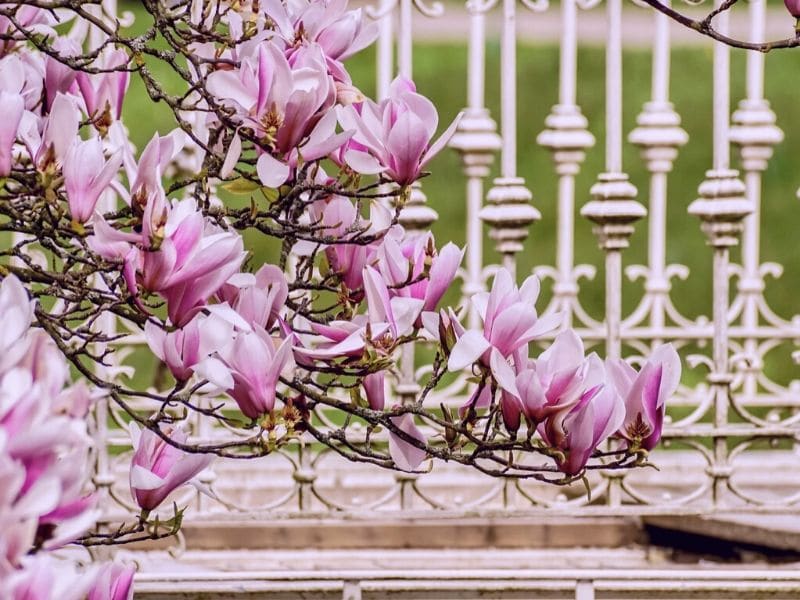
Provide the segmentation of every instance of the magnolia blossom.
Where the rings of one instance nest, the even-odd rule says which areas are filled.
[[[52,108],[53,102],[58,94],[66,94],[74,88],[77,72],[55,57],[49,55],[44,58],[45,75],[44,80],[44,88],[46,99],[46,107],[49,112]],[[59,36],[53,42],[52,47],[61,56],[68,57],[80,54],[81,49],[75,40],[64,36]]]
[[[454,243],[448,243],[437,253],[434,246],[432,234],[425,234],[399,241],[391,237],[385,238],[380,248],[378,265],[383,278],[392,288],[390,293],[423,300],[423,311],[434,311],[444,294],[452,284],[464,254]]]
[[[605,373],[602,362],[595,354],[585,359],[583,343],[573,330],[568,329],[558,334],[552,344],[538,358],[519,364],[515,381],[518,395],[503,389],[501,404],[506,425],[512,430],[519,428],[520,414],[524,415],[529,423],[535,426],[555,413],[569,411],[578,403],[585,392],[603,384],[605,380]]]
[[[264,264],[255,274],[245,273],[238,273],[232,276],[219,290],[217,294],[218,298],[227,303],[249,324],[258,325],[269,331],[279,317],[288,297],[289,289],[285,274],[281,269],[274,265]]]
[[[335,134],[336,115],[329,110],[335,102],[336,89],[326,70],[324,56],[317,45],[306,46],[298,50],[291,65],[283,52],[273,43],[260,44],[254,56],[244,58],[238,70],[219,70],[209,74],[207,84],[209,91],[230,104],[237,112],[242,124],[254,129],[261,150],[257,165],[258,176],[265,186],[278,187],[289,178],[291,170],[301,159],[306,162],[322,158],[340,147],[353,133]],[[237,135],[231,144],[222,174],[227,176],[242,149]]]
[[[43,331],[29,329],[34,306],[18,279],[12,275],[4,278],[0,284],[0,313],[7,319],[0,340],[4,346],[0,363],[0,598],[54,600],[96,598],[126,598],[118,593],[109,596],[105,590],[120,589],[118,585],[102,579],[94,569],[78,571],[71,562],[50,557],[46,552],[74,541],[87,532],[100,514],[95,509],[95,498],[88,488],[90,476],[90,440],[86,430],[86,420],[91,400],[90,392],[83,383],[68,387],[69,372],[63,355]]]
[[[116,175],[122,164],[122,154],[118,150],[109,160],[105,160],[101,141],[97,138],[91,138],[85,141],[77,141],[65,154],[63,172],[65,185],[71,214],[74,221],[80,223],[84,223],[89,220],[101,195],[107,188],[111,181]]]
[[[522,365],[527,358],[528,343],[558,326],[562,318],[556,314],[539,319],[534,305],[539,293],[539,280],[534,276],[528,277],[519,289],[514,283],[509,272],[503,268],[496,273],[490,293],[478,293],[471,299],[483,323],[483,331],[471,330],[461,333],[450,353],[448,361],[448,370],[458,371],[480,360],[483,365],[490,368],[493,375],[502,388],[519,397],[515,381],[515,374],[506,359],[514,358],[515,364]]]
[[[55,558],[46,554],[37,554],[24,560],[20,568],[12,572],[6,577],[0,576],[0,597],[4,600],[85,600],[91,591],[97,576],[96,572],[80,572],[73,563]]]
[[[607,360],[607,368],[611,381],[617,392],[624,399],[625,417],[618,434],[627,441],[629,446],[646,450],[652,450],[660,440],[662,430],[667,398],[671,397],[677,389],[680,382],[681,372],[680,358],[671,343],[656,348],[638,373],[625,360]]]
[[[80,71],[76,74],[76,81],[85,105],[87,114],[98,124],[102,127],[107,127],[112,121],[121,119],[123,101],[129,84],[130,75],[127,69],[129,58],[126,52],[122,50],[107,50],[101,54],[97,67],[101,72],[94,74],[90,74]]]
[[[273,1],[267,3],[266,12],[275,23],[280,33],[287,43],[292,45],[289,50],[290,55],[295,50],[294,45],[298,39],[319,44],[328,58],[337,61],[344,60],[365,48],[377,38],[377,23],[372,21],[366,22],[361,9],[347,10],[348,0],[318,0],[312,1],[304,0],[300,2],[285,3]]]
[[[359,299],[358,292],[363,286],[363,270],[375,257],[377,250],[376,244],[346,243],[360,233],[370,231],[372,223],[364,222],[352,201],[341,196],[333,196],[312,206],[310,212],[311,221],[320,229],[320,233],[331,239],[332,243],[325,248],[325,254],[330,270],[338,274],[342,283],[353,295],[354,299]]]
[[[124,261],[127,284],[132,294],[138,295],[137,281],[147,290],[157,292],[166,299],[168,314],[173,324],[180,327],[188,323],[239,269],[245,257],[242,238],[238,233],[224,230],[203,216],[192,198],[165,206],[165,222],[155,230],[142,228],[141,233],[117,231],[98,218],[95,224],[95,235],[90,238],[89,245],[97,253],[106,258]],[[154,247],[153,235],[159,238],[158,245]]]
[[[311,328],[319,336],[308,339],[310,347],[299,347],[295,350],[301,355],[317,359],[326,360],[342,357],[355,357],[361,355],[368,344],[377,351],[386,355],[395,349],[398,340],[412,332],[418,321],[424,303],[421,299],[396,296],[391,298],[387,285],[378,272],[373,267],[365,267],[362,274],[368,315],[357,315],[351,320],[334,320],[327,324],[310,323]]]
[[[425,459],[427,455],[426,451],[413,444],[394,432],[390,432],[389,439],[389,452],[397,468],[404,471],[415,471]],[[412,414],[406,413],[400,416],[391,418],[392,424],[405,434],[423,444],[427,444],[427,439],[415,423]]]
[[[558,467],[567,475],[577,475],[585,466],[595,449],[619,428],[625,416],[625,407],[612,386],[597,386],[583,392],[577,404],[570,409],[552,416],[546,424],[540,425],[538,430],[546,444],[561,451],[564,457],[556,459]]]
[[[230,373],[230,378],[227,384],[217,378],[213,382],[227,390],[245,416],[255,419],[273,410],[276,398],[276,390],[280,376],[289,376],[295,366],[292,349],[292,339],[288,338],[280,342],[276,341],[262,327],[254,326],[252,330],[241,332],[224,348],[219,351],[219,357]]]
[[[213,455],[187,453],[167,442],[159,435],[149,429],[140,430],[136,423],[130,423],[130,433],[134,451],[130,472],[130,483],[131,493],[138,506],[145,511],[151,511],[157,508],[173,490],[185,484],[206,468],[213,460]],[[163,434],[178,444],[186,443],[188,436],[185,430],[178,426],[162,429]]]
[[[52,102],[49,114],[43,122],[41,138],[38,137],[38,128],[34,128],[24,136],[38,169],[45,171],[49,168],[57,168],[64,165],[68,152],[72,150],[80,140],[78,133],[82,115],[74,98],[58,92]],[[92,176],[96,179],[102,168],[97,168],[93,171],[87,171],[83,165],[72,163],[71,168],[77,171],[81,178]],[[95,148],[91,148],[91,152],[96,154],[91,159],[103,162],[102,145],[99,159]],[[95,180],[93,187],[100,187]],[[112,164],[113,159],[106,164]]]
[[[97,574],[97,578],[92,588],[89,592],[87,600],[132,600],[134,591],[133,580],[135,569],[133,566],[125,566],[114,563],[106,563]]]
[[[144,332],[146,341],[152,352],[165,363],[178,382],[185,382],[192,376],[195,367],[214,352],[225,344],[233,334],[234,325],[229,321],[221,318],[216,314],[195,316],[189,323],[169,333],[151,320],[145,324]]]
[[[459,119],[455,119],[446,130],[435,142],[431,143],[438,126],[438,113],[430,100],[417,93],[413,82],[399,76],[391,85],[389,97],[379,104],[367,100],[363,103],[339,108],[339,119],[343,129],[356,131],[352,139],[362,146],[384,169],[384,174],[398,185],[407,186],[419,178],[425,165],[443,148],[455,132]],[[349,163],[354,170],[358,171],[359,163]]]

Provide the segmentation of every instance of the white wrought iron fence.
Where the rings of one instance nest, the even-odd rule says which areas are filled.
[[[486,226],[505,267],[514,271],[532,225],[546,209],[557,211],[556,262],[535,270],[553,294],[545,312],[557,312],[589,343],[604,348],[607,355],[635,359],[658,343],[669,340],[682,350],[689,376],[673,403],[663,445],[652,457],[662,470],[594,472],[590,477],[590,496],[582,485],[555,489],[530,482],[491,479],[455,466],[435,463],[425,475],[397,474],[347,462],[313,443],[298,444],[259,461],[219,463],[200,477],[212,496],[186,491],[183,500],[197,504],[191,518],[201,520],[205,511],[257,512],[274,516],[385,510],[517,512],[544,509],[575,514],[737,511],[796,510],[800,502],[800,486],[797,482],[798,387],[771,381],[763,369],[768,354],[800,342],[800,316],[778,316],[764,300],[765,277],[780,270],[774,263],[762,263],[759,255],[761,180],[782,133],[764,95],[764,55],[751,51],[746,63],[746,95],[731,116],[729,47],[709,41],[713,49],[713,139],[692,142],[713,145],[713,161],[679,232],[667,231],[668,180],[678,153],[689,140],[669,97],[671,47],[668,16],[652,13],[652,92],[627,140],[639,147],[649,175],[649,188],[636,190],[623,165],[623,0],[563,0],[551,7],[546,0],[467,0],[469,16],[467,107],[452,145],[463,164],[467,249],[460,287],[466,306],[473,294],[482,290],[498,265],[486,264],[482,236]],[[556,207],[537,206],[517,167],[516,13],[524,11],[561,11],[559,97],[536,141],[553,155],[553,175],[558,181]],[[575,180],[594,138],[577,102],[577,23],[580,11],[606,11],[605,171],[598,174],[588,202],[576,191]],[[417,0],[384,0],[367,11],[381,25],[376,47],[378,95],[384,95],[395,72],[411,77],[414,46],[413,11],[446,21],[446,6]],[[117,505],[129,505],[125,465],[129,457],[124,414],[112,404],[101,402],[96,410],[96,482],[106,498],[110,521]],[[706,285],[713,309],[710,315],[689,318],[679,311],[671,296],[671,280],[693,276],[686,265],[667,264],[667,246],[691,227],[702,228],[708,240],[708,254],[696,259],[713,263],[713,279]],[[500,88],[501,114],[489,115],[484,91],[497,83],[486,76],[486,20],[491,11],[502,11]],[[412,349],[403,353],[394,392],[399,399],[416,396],[427,365]],[[416,187],[400,218],[407,229],[428,229],[437,217],[434,205],[428,203],[421,185]],[[599,245],[597,265],[575,264],[575,216],[592,221]],[[582,281],[600,270],[605,277],[605,318],[596,320],[582,304]],[[461,377],[428,398],[432,406],[463,404],[469,384]],[[648,264],[626,266],[625,250],[633,233],[647,236]],[[766,0],[749,1],[750,38],[760,41],[764,32]],[[633,310],[623,314],[623,276],[642,283],[642,297]],[[207,420],[199,420],[195,436],[208,440],[218,433]],[[731,263],[730,251],[741,240],[741,263]],[[725,33],[728,17],[725,11],[715,18],[718,31]],[[495,156],[499,155],[499,177],[487,182]],[[731,144],[739,155],[740,172],[731,168]],[[466,319],[475,324],[477,316],[468,310]]]

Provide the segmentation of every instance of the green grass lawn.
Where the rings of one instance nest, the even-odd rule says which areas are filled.
[[[669,236],[668,261],[690,265],[692,273],[688,281],[675,283],[674,298],[680,310],[689,315],[710,314],[710,254],[696,219],[685,213],[711,163],[711,48],[678,48],[673,51],[672,99],[691,140],[682,148],[669,184]],[[787,138],[777,149],[764,178],[762,259],[786,264],[783,279],[768,286],[767,297],[773,308],[785,316],[799,311],[792,289],[800,289],[800,265],[793,260],[800,217],[795,193],[800,182],[793,152],[800,148],[800,133],[792,125],[800,114],[794,82],[800,72],[800,52],[778,51],[766,56],[766,92]],[[524,253],[519,257],[520,275],[541,264],[554,263],[557,182],[549,153],[534,142],[558,93],[558,47],[524,45],[519,48],[518,65],[518,146],[519,174],[526,179],[543,219],[533,226]],[[439,109],[443,126],[464,106],[466,95],[466,46],[422,44],[415,47],[414,77],[420,91],[431,97]],[[604,109],[604,54],[597,48],[582,48],[579,52],[578,101],[598,142],[589,152],[576,186],[578,208],[589,199],[589,188],[603,169]],[[424,189],[440,220],[432,227],[440,244],[449,239],[463,244],[465,224],[465,193],[458,155],[449,149],[431,164],[432,175],[424,181]],[[156,129],[164,133],[174,126],[166,106],[154,106],[146,100],[141,83],[134,79],[123,117],[140,149]],[[635,126],[635,117],[650,94],[650,52],[643,50],[624,51],[624,126],[627,133]],[[602,258],[589,224],[579,217],[576,221],[576,261],[599,264]],[[499,46],[494,42],[487,49],[487,104],[495,118],[499,117]],[[374,91],[374,52],[369,49],[347,62],[355,83],[371,95]],[[626,169],[639,191],[639,200],[647,203],[648,175],[636,148],[626,143],[624,159]],[[646,261],[646,221],[641,222],[624,257],[626,265]],[[734,103],[744,96],[745,53],[734,50],[732,57],[732,98]],[[602,274],[596,281],[584,285],[583,301],[593,315],[602,315],[603,287]],[[273,247],[251,237],[252,247],[263,260],[269,260]],[[641,284],[626,284],[626,310],[637,301]],[[792,375],[786,364],[775,365],[784,378]],[[487,261],[497,258],[487,240]],[[152,70],[168,75],[158,64]]]

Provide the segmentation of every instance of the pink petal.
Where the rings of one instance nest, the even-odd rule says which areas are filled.
[[[267,153],[263,153],[259,158],[257,162],[257,173],[262,184],[267,187],[272,188],[276,188],[283,184],[289,178],[290,170],[289,165],[278,160]]]
[[[389,431],[389,453],[396,466],[401,470],[406,471],[415,471],[425,459],[427,455],[426,451],[417,447],[403,439],[393,432]],[[427,441],[421,430],[416,425],[412,414],[407,413],[400,416],[391,418],[391,422],[400,430],[425,445]]]

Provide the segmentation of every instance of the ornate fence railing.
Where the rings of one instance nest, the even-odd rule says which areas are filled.
[[[622,356],[634,361],[656,344],[671,340],[684,357],[684,384],[670,404],[662,447],[652,453],[659,470],[593,472],[589,477],[590,495],[582,484],[556,488],[528,481],[495,479],[464,468],[434,462],[428,474],[400,474],[349,462],[308,440],[256,461],[219,461],[199,478],[207,494],[190,490],[180,499],[195,505],[190,518],[196,520],[213,511],[256,512],[271,516],[379,511],[520,512],[542,509],[582,513],[703,513],[713,511],[795,510],[800,501],[795,445],[800,429],[798,387],[772,381],[763,368],[770,356],[800,341],[800,316],[778,316],[764,300],[765,276],[779,274],[780,266],[759,260],[761,178],[775,146],[784,137],[764,95],[764,55],[751,51],[746,62],[746,96],[731,116],[729,47],[713,43],[713,141],[713,160],[678,231],[667,231],[668,182],[674,161],[688,137],[669,98],[671,48],[668,16],[652,12],[652,92],[627,140],[640,148],[650,181],[639,190],[629,181],[623,162],[623,0],[563,0],[550,7],[545,0],[469,0],[468,91],[466,111],[451,145],[463,163],[467,251],[459,282],[466,307],[472,295],[483,290],[498,265],[486,264],[483,237],[486,226],[505,267],[516,271],[516,257],[524,250],[530,225],[546,210],[557,211],[556,264],[535,269],[552,296],[544,312],[557,312],[591,345],[610,356]],[[516,12],[561,11],[559,96],[536,142],[553,152],[554,174],[558,181],[556,206],[537,206],[517,169]],[[576,191],[576,175],[595,140],[577,102],[577,18],[581,10],[606,11],[605,172],[598,174],[588,203]],[[378,96],[384,95],[395,73],[412,76],[414,10],[447,23],[446,7],[417,0],[384,0],[366,11],[379,22],[380,34],[376,43]],[[115,506],[130,504],[126,478],[129,444],[123,411],[104,399],[97,406],[94,433],[97,440],[96,479],[112,520]],[[713,262],[713,280],[703,283],[712,308],[710,315],[687,317],[672,303],[671,280],[692,277],[687,266],[667,263],[667,243],[691,228],[701,228],[708,240],[708,253],[695,260]],[[486,20],[491,11],[502,11],[500,89],[501,113],[491,116],[485,104],[486,76]],[[414,397],[426,369],[423,349],[404,351],[393,390],[397,398]],[[422,186],[416,186],[400,218],[407,229],[427,230],[438,217],[434,205],[428,203]],[[575,216],[592,221],[599,245],[597,265],[575,264]],[[605,279],[605,318],[594,319],[582,303],[582,282],[597,272]],[[463,404],[469,384],[463,376],[428,397],[432,406]],[[647,264],[624,267],[629,239],[637,228],[636,236],[647,236]],[[766,1],[751,0],[748,9],[751,39],[763,38]],[[642,284],[641,297],[633,310],[623,313],[623,276]],[[199,420],[194,436],[208,440],[219,433],[207,420]],[[499,177],[488,181],[495,155],[499,155]],[[727,12],[716,17],[717,30],[726,32]],[[740,263],[731,261],[731,249],[741,241]],[[739,156],[740,172],[732,169],[731,144]],[[316,416],[322,427],[331,416],[322,412]],[[465,318],[474,324],[478,317],[467,309]]]

